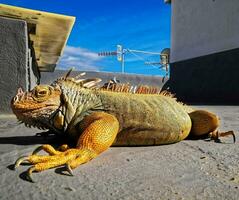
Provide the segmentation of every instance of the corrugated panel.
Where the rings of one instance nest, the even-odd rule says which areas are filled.
[[[23,8],[0,4],[0,16],[12,18],[25,20],[28,24],[29,34],[30,34],[30,38],[33,42],[33,46],[35,50],[36,57],[38,65],[40,71],[54,71],[56,65],[62,53],[75,21],[75,17],[62,15],[40,11],[27,9]]]

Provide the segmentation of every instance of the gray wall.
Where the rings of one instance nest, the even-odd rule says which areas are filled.
[[[27,75],[26,71],[27,59],[27,50],[28,46],[27,33],[27,26],[25,21],[9,19],[0,17],[0,22],[0,95],[0,113],[9,112],[10,110],[10,101],[12,97],[16,94],[16,89],[20,86],[25,90],[27,87]]]
[[[145,85],[149,85],[161,88],[163,86],[162,77],[160,76],[147,76],[135,74],[124,74],[120,73],[100,72],[94,72],[90,71],[92,72],[86,72],[85,78],[101,78],[102,80],[102,84],[107,82],[111,79],[115,77],[122,83],[129,83],[133,85],[138,85],[142,84]],[[65,74],[68,71],[61,70],[57,70],[54,72],[42,72],[41,75],[41,84],[49,84],[51,83],[59,77]],[[73,77],[77,75],[82,72],[77,71],[73,71],[71,75]],[[166,78],[165,81],[167,80]]]
[[[219,52],[239,47],[239,0],[172,0],[172,5],[171,50],[171,63]]]
[[[11,99],[16,93],[17,88],[21,87],[25,90],[29,89],[35,86],[38,78],[39,80],[39,75],[35,65],[29,65],[28,58],[29,58],[28,41],[27,25],[25,21],[6,18],[0,17],[0,95],[0,114],[5,113],[11,113],[10,104]],[[34,61],[30,63],[35,63]]]

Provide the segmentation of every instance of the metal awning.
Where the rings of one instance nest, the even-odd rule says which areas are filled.
[[[30,39],[33,43],[33,47],[35,51],[36,60],[40,71],[54,71],[56,65],[62,53],[75,21],[75,17],[51,13],[23,8],[1,4],[0,5],[0,16],[12,18],[19,19],[26,21],[28,25],[28,29],[30,37]]]

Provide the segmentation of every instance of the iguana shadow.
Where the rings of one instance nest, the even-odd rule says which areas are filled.
[[[66,137],[60,136],[60,137],[56,135],[52,132],[50,131],[46,131],[48,132],[41,132],[34,134],[36,135],[24,136],[20,136],[4,137],[0,137],[0,144],[6,144],[23,145],[27,145],[44,144],[61,144],[70,142],[68,141],[67,141]]]

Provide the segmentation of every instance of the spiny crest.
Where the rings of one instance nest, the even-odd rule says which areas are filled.
[[[158,94],[165,96],[172,97],[170,98],[175,98],[176,100],[175,94],[173,94],[167,90],[164,90],[162,91]]]
[[[92,89],[98,89],[106,91],[119,92],[127,93],[140,94],[158,94],[174,98],[175,95],[166,90],[162,91],[161,90],[161,89],[156,87],[143,85],[133,86],[128,83],[124,84],[119,83],[119,81],[115,78],[111,80],[107,83],[100,87],[99,84],[101,81],[101,79],[97,78],[84,79],[80,78],[86,74],[85,72],[81,73],[75,77],[70,77],[70,75],[73,70],[73,68],[71,68],[65,75],[57,79],[53,84],[58,84],[62,82],[65,82],[71,84],[76,84],[82,87]]]
[[[100,88],[102,90],[116,92],[130,93],[139,94],[158,94],[160,93],[160,89],[155,87],[142,85],[137,86],[133,86],[128,83],[124,84],[116,83],[112,82],[112,80],[110,81]]]
[[[138,94],[159,94],[165,96],[172,97],[173,99],[175,95],[166,90],[162,91],[161,90],[161,89],[156,87],[144,85],[133,86],[128,83],[124,84],[120,84],[119,81],[114,78],[115,79],[110,80],[109,82],[104,84],[100,89],[102,90],[116,92],[120,92]]]
[[[101,82],[101,79],[97,78],[85,79],[80,78],[86,74],[85,72],[81,73],[75,77],[73,78],[74,77],[69,77],[71,73],[73,70],[73,68],[71,68],[65,75],[59,78],[55,81],[54,80],[53,85],[57,85],[63,82],[71,84],[75,84],[80,86],[81,87],[88,88],[90,89],[95,88],[97,87],[99,82]]]

